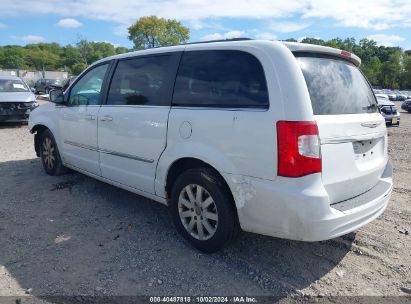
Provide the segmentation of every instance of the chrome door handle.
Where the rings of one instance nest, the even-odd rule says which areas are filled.
[[[91,114],[88,114],[84,116],[84,119],[89,120],[95,120],[95,116]]]
[[[100,121],[112,121],[113,119],[113,117],[107,115],[102,117],[101,116]]]

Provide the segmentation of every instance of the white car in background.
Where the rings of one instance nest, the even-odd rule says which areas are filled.
[[[392,190],[392,167],[387,154],[387,134],[384,118],[380,115],[372,89],[358,68],[360,60],[357,56],[337,49],[306,44],[251,40],[236,40],[158,48],[118,55],[98,61],[81,74],[65,92],[51,91],[51,102],[36,109],[30,117],[29,128],[35,135],[35,148],[47,174],[60,175],[66,167],[168,205],[176,228],[194,247],[206,252],[215,252],[233,240],[240,229],[265,235],[303,241],[319,241],[337,237],[358,229],[379,216],[387,206]]]
[[[374,95],[378,98],[383,98],[387,100],[389,100],[389,96],[386,94],[377,93]]]
[[[31,111],[35,109],[38,105],[35,96],[28,86],[23,80],[18,77],[14,76],[0,76],[0,122],[25,122],[27,121]]]

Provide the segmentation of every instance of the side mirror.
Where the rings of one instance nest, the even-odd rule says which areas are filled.
[[[31,92],[35,93],[36,91],[37,90],[33,87],[30,88]]]
[[[52,102],[56,104],[64,104],[64,95],[62,90],[60,89],[53,89],[49,91],[49,98],[50,102]]]

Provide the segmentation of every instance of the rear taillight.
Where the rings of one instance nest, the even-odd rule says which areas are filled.
[[[347,51],[342,50],[341,52],[341,56],[348,58],[351,58],[351,53]]]
[[[318,173],[321,172],[321,157],[319,137],[318,128],[316,122],[286,121],[277,121],[277,128],[278,152],[278,175],[285,177],[299,177],[314,173]]]

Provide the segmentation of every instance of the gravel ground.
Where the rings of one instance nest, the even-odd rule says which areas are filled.
[[[410,181],[411,173],[411,114],[401,113],[401,127],[389,130],[389,152],[394,165],[395,187],[390,204],[383,215],[357,232],[329,241],[310,243],[291,241],[243,233],[234,245],[217,254],[207,255],[195,251],[177,235],[165,206],[159,204],[77,173],[56,177],[48,176],[43,172],[40,161],[35,155],[31,136],[26,125],[0,124],[0,296],[21,296],[29,293],[35,296],[56,295],[246,295],[254,296],[271,295],[289,298],[294,295],[316,295],[323,296],[356,295],[392,296],[407,295],[407,288],[411,288],[411,236],[400,232],[404,229],[411,231]]]

